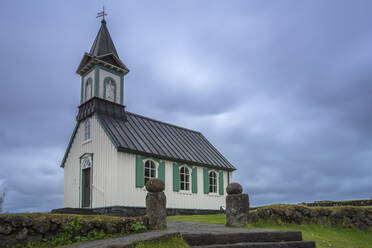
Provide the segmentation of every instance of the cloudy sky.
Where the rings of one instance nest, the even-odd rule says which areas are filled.
[[[95,15],[104,4],[108,12],[107,23],[120,57],[131,71],[126,77],[124,100],[127,110],[157,119],[201,131],[237,168],[233,178],[244,186],[252,205],[276,203],[294,203],[306,201],[372,198],[372,30],[371,1],[312,0],[298,1],[273,0],[211,1],[111,1],[107,0],[63,1],[9,1],[2,1],[0,19],[0,72],[1,76],[0,107],[0,188],[8,190],[4,208],[9,212],[32,211],[45,211],[63,206],[63,170],[59,166],[75,124],[75,117],[80,98],[80,78],[75,72],[84,52],[89,51],[100,25]]]

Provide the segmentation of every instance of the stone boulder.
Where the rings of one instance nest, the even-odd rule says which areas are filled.
[[[165,187],[165,185],[163,181],[159,179],[155,178],[154,179],[150,179],[146,184],[145,186],[147,191],[150,192],[160,192],[164,191]]]
[[[236,194],[241,194],[243,191],[242,186],[238,183],[231,183],[227,186],[226,190],[228,195],[229,193],[229,195]]]
[[[242,194],[242,188],[240,184],[236,183],[231,183],[227,186],[226,190],[228,194],[226,197],[226,225],[229,226],[237,225],[238,226],[243,226],[248,223],[249,215],[249,198],[247,194]]]
[[[167,227],[167,223],[166,219],[167,215],[166,210],[166,197],[164,193],[165,192],[148,192],[146,198],[146,213],[148,217],[148,225],[149,229],[153,230],[164,229]]]

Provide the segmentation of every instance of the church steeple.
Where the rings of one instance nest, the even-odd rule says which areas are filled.
[[[129,71],[129,70],[120,59],[107,27],[106,20],[103,18],[101,22],[101,26],[94,41],[89,53],[85,53],[80,63],[76,72],[82,77],[81,94],[81,103],[85,103],[90,99],[94,97],[100,98],[123,105],[124,77]]]
[[[113,54],[118,58],[119,58],[115,47],[108,30],[106,24],[106,20],[102,18],[101,25],[95,40],[90,50],[89,54],[93,56],[99,56],[112,53]]]

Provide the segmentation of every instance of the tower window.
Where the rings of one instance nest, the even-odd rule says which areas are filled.
[[[107,100],[115,102],[116,100],[116,85],[115,81],[111,78],[109,77],[104,80],[104,98]]]
[[[156,167],[155,163],[151,160],[147,160],[145,163],[144,170],[144,183],[146,184],[150,179],[155,178],[156,178]]]
[[[86,80],[85,87],[85,95],[84,99],[85,101],[89,100],[92,96],[92,91],[93,89],[92,84],[92,80],[93,79],[89,78]]]
[[[91,138],[90,131],[90,121],[89,119],[85,121],[84,126],[84,140],[89,140]]]
[[[180,190],[189,191],[190,191],[190,174],[189,170],[186,166],[182,166],[180,170]]]
[[[209,174],[209,192],[212,193],[217,193],[217,176],[216,172],[212,171]]]

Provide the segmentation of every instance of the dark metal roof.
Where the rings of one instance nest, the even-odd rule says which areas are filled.
[[[137,114],[131,113],[125,111],[125,106],[111,102],[101,98],[93,97],[93,98],[79,106],[79,111],[76,118],[78,122],[82,121],[89,116],[95,115],[108,136],[118,150],[137,154],[141,154],[177,162],[181,162],[211,167],[220,169],[235,170],[235,167],[199,132],[170,124],[145,117]],[[62,162],[61,167],[63,167],[66,160],[78,127],[78,123],[75,128]]]
[[[105,66],[112,67],[111,69],[119,70],[125,74],[129,73],[129,69],[125,65],[120,59],[117,52],[105,22],[107,21],[103,20],[101,22],[101,26],[98,32],[94,42],[91,48],[89,53],[85,53],[78,67],[77,72],[78,74],[82,74],[91,68],[94,64],[101,64]]]
[[[148,155],[170,160],[196,164],[231,170],[235,170],[234,166],[199,132],[187,129],[152,119],[132,113],[126,112],[126,119],[111,115],[96,113],[101,124],[113,142],[117,146],[119,150]]]
[[[80,105],[78,114],[76,117],[76,121],[81,121],[86,118],[94,114],[95,113],[99,113],[112,116],[112,117],[116,117],[121,119],[124,120],[126,119],[125,106],[120,104],[115,103],[101,98],[95,97],[93,97],[86,102]]]
[[[101,22],[101,26],[94,42],[90,50],[89,54],[93,56],[98,56],[105,55],[111,53],[112,53],[117,57],[119,58],[115,47],[108,30],[106,25],[106,21],[102,20]]]

